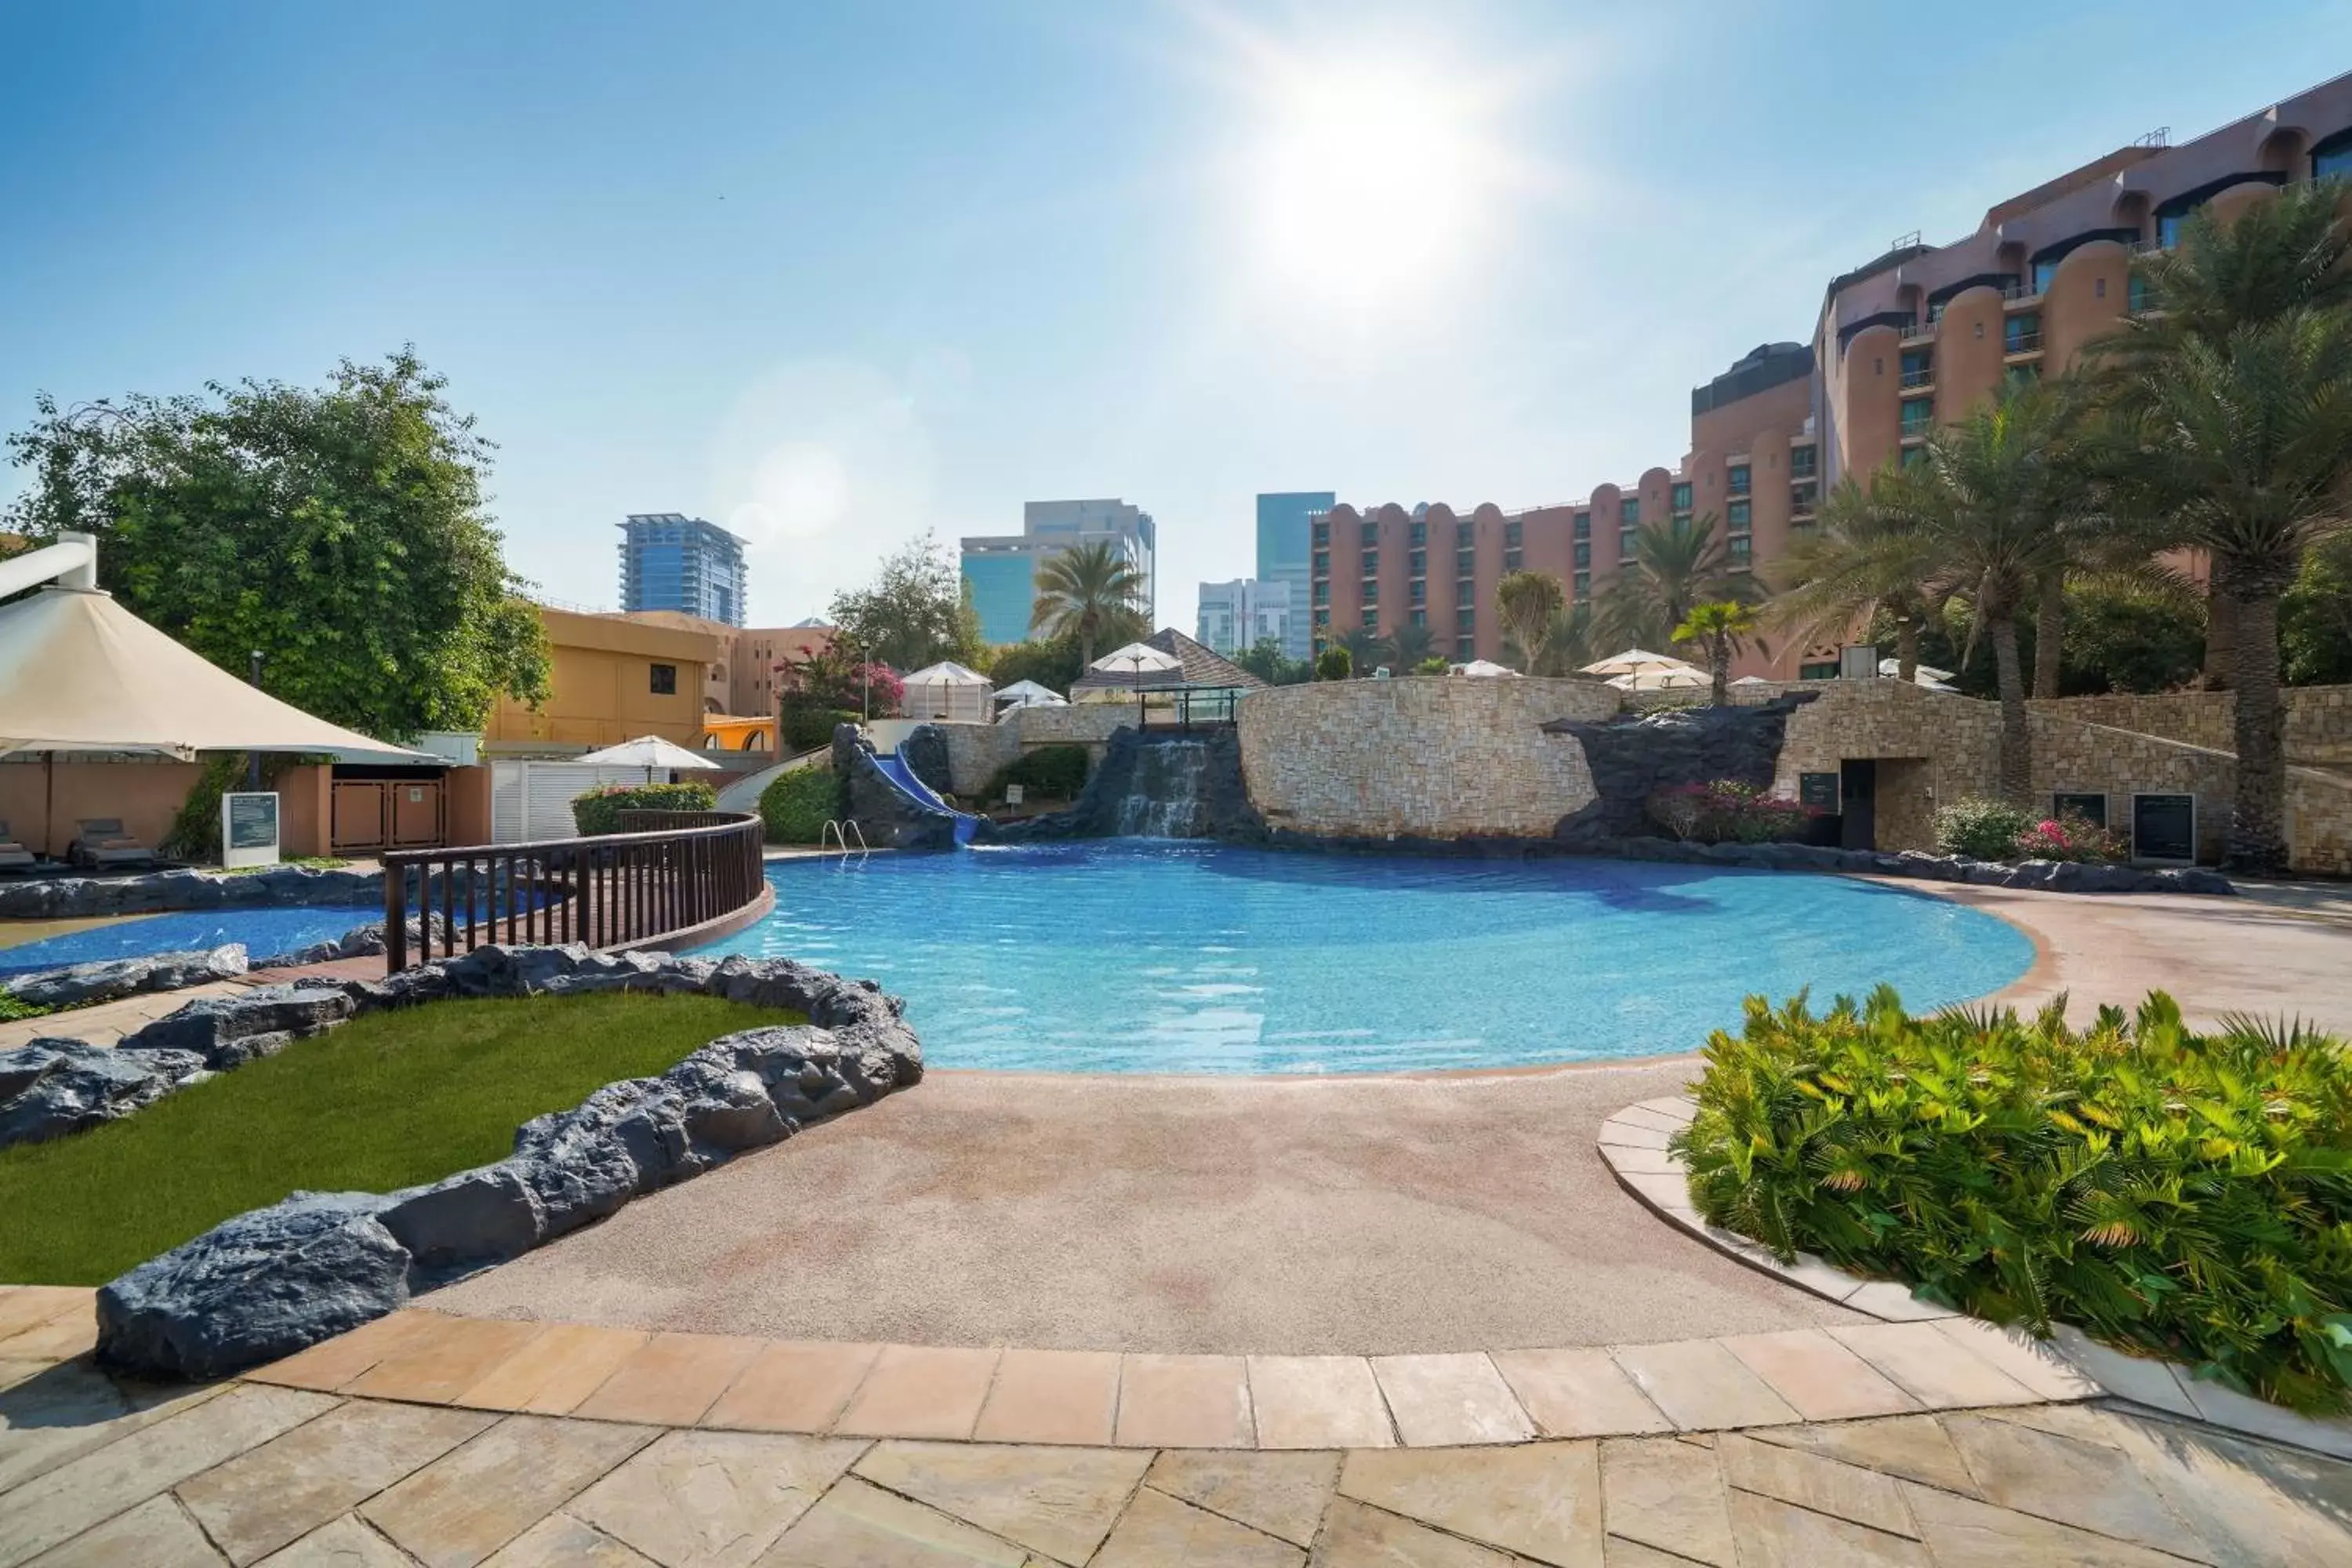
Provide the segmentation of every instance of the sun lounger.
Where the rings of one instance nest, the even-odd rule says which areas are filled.
[[[74,863],[87,868],[99,869],[137,865],[153,865],[157,859],[155,851],[127,834],[120,818],[79,819],[77,837],[68,855]]]
[[[0,819],[0,872],[24,871],[33,868],[37,862],[37,857],[12,837],[7,822]]]

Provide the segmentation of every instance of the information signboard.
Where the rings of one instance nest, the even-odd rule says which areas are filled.
[[[222,795],[222,821],[223,867],[227,868],[273,865],[279,862],[279,796],[274,793],[233,792]]]

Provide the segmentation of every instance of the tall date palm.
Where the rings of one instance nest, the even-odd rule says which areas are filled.
[[[1118,646],[1145,636],[1150,630],[1140,607],[1145,582],[1124,553],[1106,541],[1076,544],[1052,556],[1037,569],[1030,629],[1055,637],[1076,637],[1079,644],[1082,667],[1092,665],[1097,645]]]

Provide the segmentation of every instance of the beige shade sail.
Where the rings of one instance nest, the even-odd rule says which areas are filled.
[[[394,753],[436,761],[315,718],[236,678],[132,615],[103,592],[51,586],[0,605],[0,755],[21,751],[163,751],[184,755],[208,751]]]

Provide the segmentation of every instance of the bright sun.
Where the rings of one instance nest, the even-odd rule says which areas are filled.
[[[1481,139],[1475,103],[1449,92],[1434,73],[1371,62],[1311,62],[1291,59],[1265,74],[1265,122],[1249,181],[1257,212],[1254,230],[1265,259],[1294,289],[1302,280],[1324,296],[1361,305],[1379,305],[1428,289],[1474,236],[1497,183],[1498,161]]]

